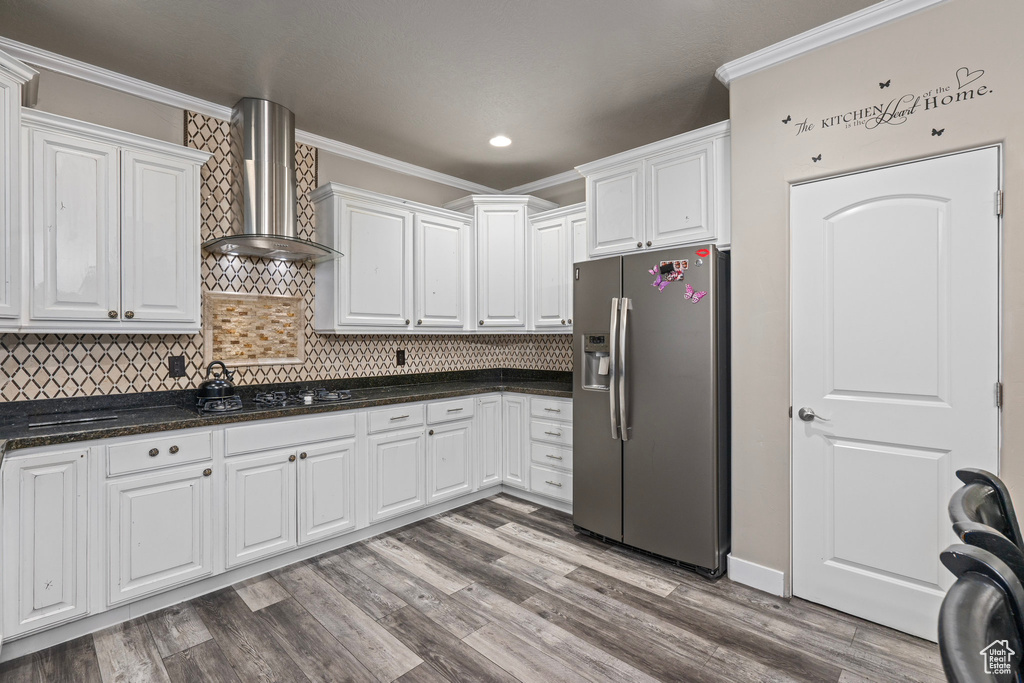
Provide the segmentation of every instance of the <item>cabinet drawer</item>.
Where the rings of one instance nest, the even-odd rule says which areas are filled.
[[[533,418],[530,424],[530,434],[532,440],[557,444],[571,447],[572,443],[572,425],[550,422]]]
[[[568,502],[572,501],[572,474],[553,470],[542,466],[532,465],[530,476],[530,490],[536,493],[559,499]]]
[[[433,424],[463,419],[473,418],[475,401],[471,398],[455,400],[433,403],[427,406],[427,420],[429,424]]]
[[[563,400],[539,398],[531,398],[531,416],[544,419],[571,422],[573,417],[571,400]]]
[[[306,444],[355,436],[355,414],[351,410],[322,416],[288,421],[269,420],[225,429],[225,446],[227,455],[231,455],[292,446],[298,443]]]
[[[531,459],[532,463],[572,471],[572,449],[535,442],[531,442]]]
[[[423,404],[415,404],[411,405],[404,405],[393,408],[373,411],[368,414],[368,433],[374,433],[396,429],[423,425],[425,420],[425,412]]]
[[[202,433],[177,434],[150,439],[121,443],[107,448],[107,475],[112,476],[141,471],[212,459],[211,432],[207,431]]]

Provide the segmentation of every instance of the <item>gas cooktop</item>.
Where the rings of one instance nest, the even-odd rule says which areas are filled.
[[[243,411],[249,412],[262,410],[300,407],[313,405],[341,403],[352,399],[351,391],[319,388],[285,391],[259,391],[249,399],[244,399],[238,395],[212,399],[199,399],[197,405],[199,412],[209,414]]]

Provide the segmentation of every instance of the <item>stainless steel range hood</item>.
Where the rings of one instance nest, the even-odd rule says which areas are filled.
[[[217,254],[229,254],[288,261],[332,258],[343,255],[328,247],[297,236],[296,218],[295,130],[293,113],[285,107],[269,101],[255,98],[243,98],[233,108],[231,124],[232,148],[241,161],[243,212],[242,232],[208,241],[202,245],[206,251]]]

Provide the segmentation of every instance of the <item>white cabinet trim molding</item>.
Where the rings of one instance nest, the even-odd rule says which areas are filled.
[[[730,133],[731,127],[730,120],[726,120],[639,147],[635,148],[576,167],[577,171],[585,177],[595,170],[605,169],[640,159],[651,157],[683,145],[694,143],[713,137]]]
[[[949,0],[885,0],[861,10],[817,27],[727,63],[717,69],[715,75],[727,88],[735,78],[743,77],[860,33],[870,30]]]

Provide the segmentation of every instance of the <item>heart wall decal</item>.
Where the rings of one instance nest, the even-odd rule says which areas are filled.
[[[956,76],[958,83],[958,89],[961,89],[972,83],[980,78],[984,75],[985,71],[982,69],[972,71],[967,67],[960,67],[956,72]]]

